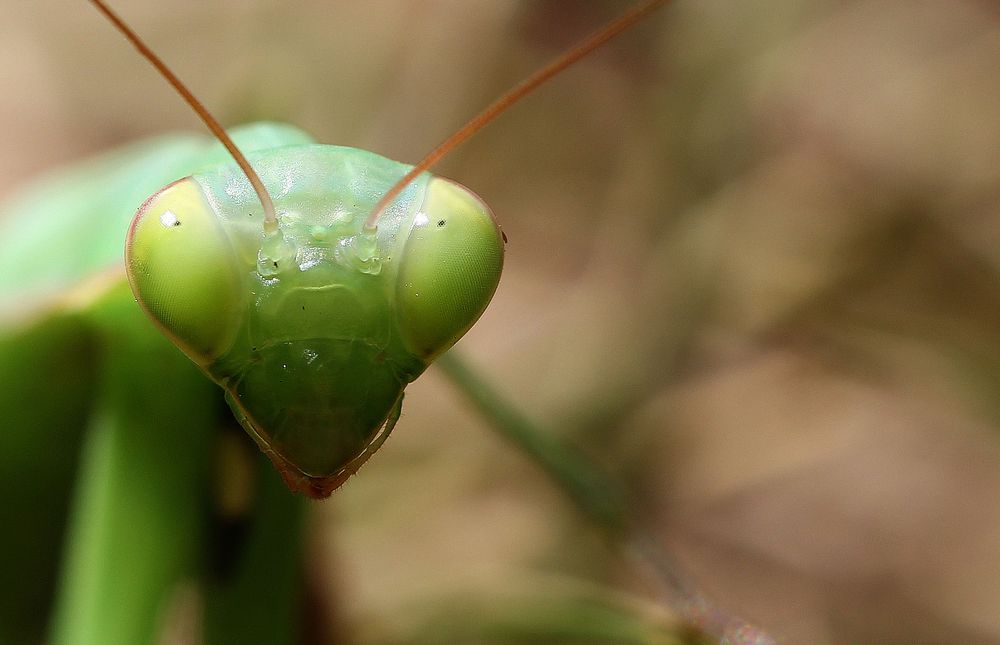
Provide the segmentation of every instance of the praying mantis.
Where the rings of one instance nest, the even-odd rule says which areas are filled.
[[[37,559],[25,558],[23,543],[4,549],[11,572],[45,569],[33,591],[3,605],[12,625],[45,602],[46,580],[56,575],[54,554],[63,538],[57,516],[71,508],[65,556],[49,636],[52,642],[149,642],[159,631],[178,580],[208,578],[201,625],[203,642],[289,642],[294,636],[302,503],[288,496],[275,474],[262,470],[251,505],[254,521],[232,572],[212,578],[200,551],[227,520],[226,512],[206,513],[203,502],[207,489],[227,500],[229,484],[211,485],[220,468],[216,433],[203,431],[232,421],[219,404],[218,390],[145,319],[120,275],[100,270],[100,262],[77,261],[76,251],[114,243],[86,226],[65,226],[63,246],[49,249],[68,263],[31,269],[39,281],[26,290],[20,277],[34,256],[12,257],[4,273],[5,312],[11,311],[0,362],[8,388],[1,403],[20,432],[7,432],[4,453],[18,457],[4,472],[25,503],[42,508],[23,511],[23,536],[46,536]],[[226,159],[221,147],[193,136],[140,142],[44,184],[9,207],[10,218],[27,219],[36,227],[34,245],[47,245],[48,214],[69,212],[64,200],[87,201],[96,217],[112,198],[137,205],[169,183],[191,173],[210,172]],[[332,464],[302,464],[314,454],[297,438],[278,459],[294,462],[281,472],[291,487],[326,496],[355,469],[352,461],[359,453],[367,458],[385,437],[370,430],[394,422],[399,413],[399,392],[385,396],[381,409],[358,435],[362,437]],[[140,283],[137,296],[203,370],[221,355],[218,344],[237,332],[223,324],[205,336],[181,330],[210,328],[225,321],[203,307],[227,296],[210,289],[190,312],[195,322],[156,312],[155,296],[162,284],[144,290]],[[487,225],[482,252],[492,257],[462,319],[443,331],[432,325],[418,326],[409,341],[431,338],[418,353],[429,360],[406,373],[414,377],[477,319],[496,286],[502,251],[499,229]],[[308,137],[295,128],[263,125],[235,131],[236,143],[253,157],[255,150],[308,144]],[[164,206],[148,220],[158,229],[199,232],[189,219]],[[54,383],[66,397],[58,406],[23,406],[35,392]],[[143,223],[132,227],[130,261],[133,266],[154,264],[142,251]],[[472,204],[480,222],[492,222],[477,201],[446,186],[444,199]],[[240,180],[239,171],[226,164],[216,196],[221,199]],[[393,169],[358,212],[375,209],[375,201],[403,172]],[[278,259],[262,249],[248,255],[261,263],[260,277]],[[27,360],[42,367],[28,379],[17,378],[14,371]],[[195,267],[200,275],[226,276],[223,264]],[[255,426],[246,407],[231,403],[244,427]],[[454,222],[451,214],[422,222],[433,227]],[[39,628],[25,619],[13,638]],[[370,258],[361,252],[347,260],[365,266]],[[242,209],[252,200],[241,183]],[[67,290],[66,274],[80,278]],[[299,299],[294,304],[303,310],[313,302]],[[268,187],[281,187],[279,171]],[[233,518],[247,511],[236,503]],[[273,443],[257,435],[266,451]],[[310,483],[317,468],[321,485]],[[277,319],[292,310],[279,306]],[[215,257],[216,247],[200,257]],[[75,472],[76,490],[68,495]],[[115,575],[128,568],[136,575]],[[275,386],[269,377],[261,388]],[[46,354],[30,353],[43,346]]]

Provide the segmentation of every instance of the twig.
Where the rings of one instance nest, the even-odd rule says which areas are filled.
[[[557,438],[555,434],[543,428],[502,395],[453,349],[441,357],[435,363],[491,426],[539,466],[587,518],[600,526],[611,538],[660,588],[664,603],[671,607],[688,623],[716,637],[725,645],[771,645],[777,641],[761,630],[718,609],[694,589],[685,579],[673,559],[654,538],[639,529],[626,495],[610,477],[579,452]]]

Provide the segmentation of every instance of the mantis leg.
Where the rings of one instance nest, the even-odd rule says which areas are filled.
[[[180,581],[195,575],[199,544],[203,539],[201,517],[208,474],[211,433],[214,421],[213,389],[197,370],[146,322],[121,284],[87,311],[101,339],[102,353],[95,404],[83,450],[64,563],[64,571],[50,641],[57,644],[152,643],[171,596]]]
[[[95,341],[80,318],[71,315],[51,313],[18,325],[5,327],[0,339],[0,513],[0,569],[8,583],[0,587],[0,643],[43,643],[45,626],[55,588],[73,481],[92,397],[96,355]]]
[[[302,559],[304,516],[309,503],[307,499],[291,493],[270,463],[247,438],[240,428],[236,437],[252,458],[255,477],[255,501],[246,521],[245,539],[238,549],[237,560],[228,572],[206,575],[204,635],[204,644],[249,643],[272,645],[299,643],[299,624],[301,615]]]
[[[83,450],[60,593],[55,613],[51,643],[155,643],[181,587],[202,581],[204,643],[247,642],[275,645],[295,642],[298,619],[295,609],[300,575],[302,502],[283,489],[278,477],[257,457],[260,482],[244,540],[234,545],[236,565],[222,577],[204,574],[213,569],[208,551],[213,527],[211,507],[215,440],[222,423],[219,391],[142,316],[123,283],[88,310],[104,346],[96,403]]]

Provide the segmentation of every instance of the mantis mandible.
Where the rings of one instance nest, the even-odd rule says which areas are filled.
[[[222,146],[199,137],[178,136],[137,143],[56,178],[11,205],[2,233],[12,249],[3,255],[0,288],[7,312],[24,303],[0,346],[0,369],[4,373],[5,454],[17,457],[3,472],[38,509],[24,515],[23,534],[50,540],[37,558],[24,557],[23,543],[3,550],[11,572],[31,570],[43,558],[50,573],[61,531],[51,529],[56,515],[73,503],[68,548],[51,637],[54,642],[143,642],[151,639],[169,584],[196,571],[202,524],[199,506],[211,468],[210,443],[217,423],[217,390],[197,372],[205,372],[224,388],[236,417],[275,463],[289,486],[313,496],[329,495],[381,445],[399,415],[403,387],[474,324],[495,290],[502,262],[502,236],[487,207],[467,189],[423,173],[400,182],[408,168],[368,152],[316,145],[297,127],[259,123],[231,132],[236,147],[248,156],[278,208],[275,218]],[[248,588],[275,591],[271,613],[288,611],[295,576],[279,567],[296,559],[297,511],[279,492],[264,490],[258,503],[253,552],[267,554],[275,569],[259,566],[218,595],[223,599],[205,616],[206,634],[250,633],[263,643],[262,612],[247,611]],[[55,382],[67,397],[59,406],[22,405]],[[64,492],[75,468],[74,444],[81,444],[79,485],[71,501]],[[17,617],[31,593],[3,603],[5,617]],[[244,601],[238,626],[225,608],[226,594]],[[26,359],[44,367],[27,379],[15,376]],[[186,355],[187,359],[162,338],[134,298]],[[120,264],[126,224],[141,204],[128,236],[127,263]],[[122,267],[127,267],[135,296],[129,291]],[[108,575],[115,569],[131,569],[129,576]],[[46,593],[43,575],[36,594]]]

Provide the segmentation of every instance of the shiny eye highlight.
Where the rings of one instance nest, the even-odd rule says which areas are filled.
[[[429,182],[423,206],[415,219],[403,251],[396,292],[401,331],[412,352],[429,362],[452,346],[481,316],[497,288],[503,263],[504,244],[500,230],[489,207],[477,196],[465,187],[446,179],[436,177]]]
[[[129,230],[126,246],[126,271],[137,301],[176,343],[197,363],[204,365],[227,349],[238,318],[232,314],[241,304],[240,276],[232,247],[196,180],[188,177],[168,186],[149,199],[138,211]]]

